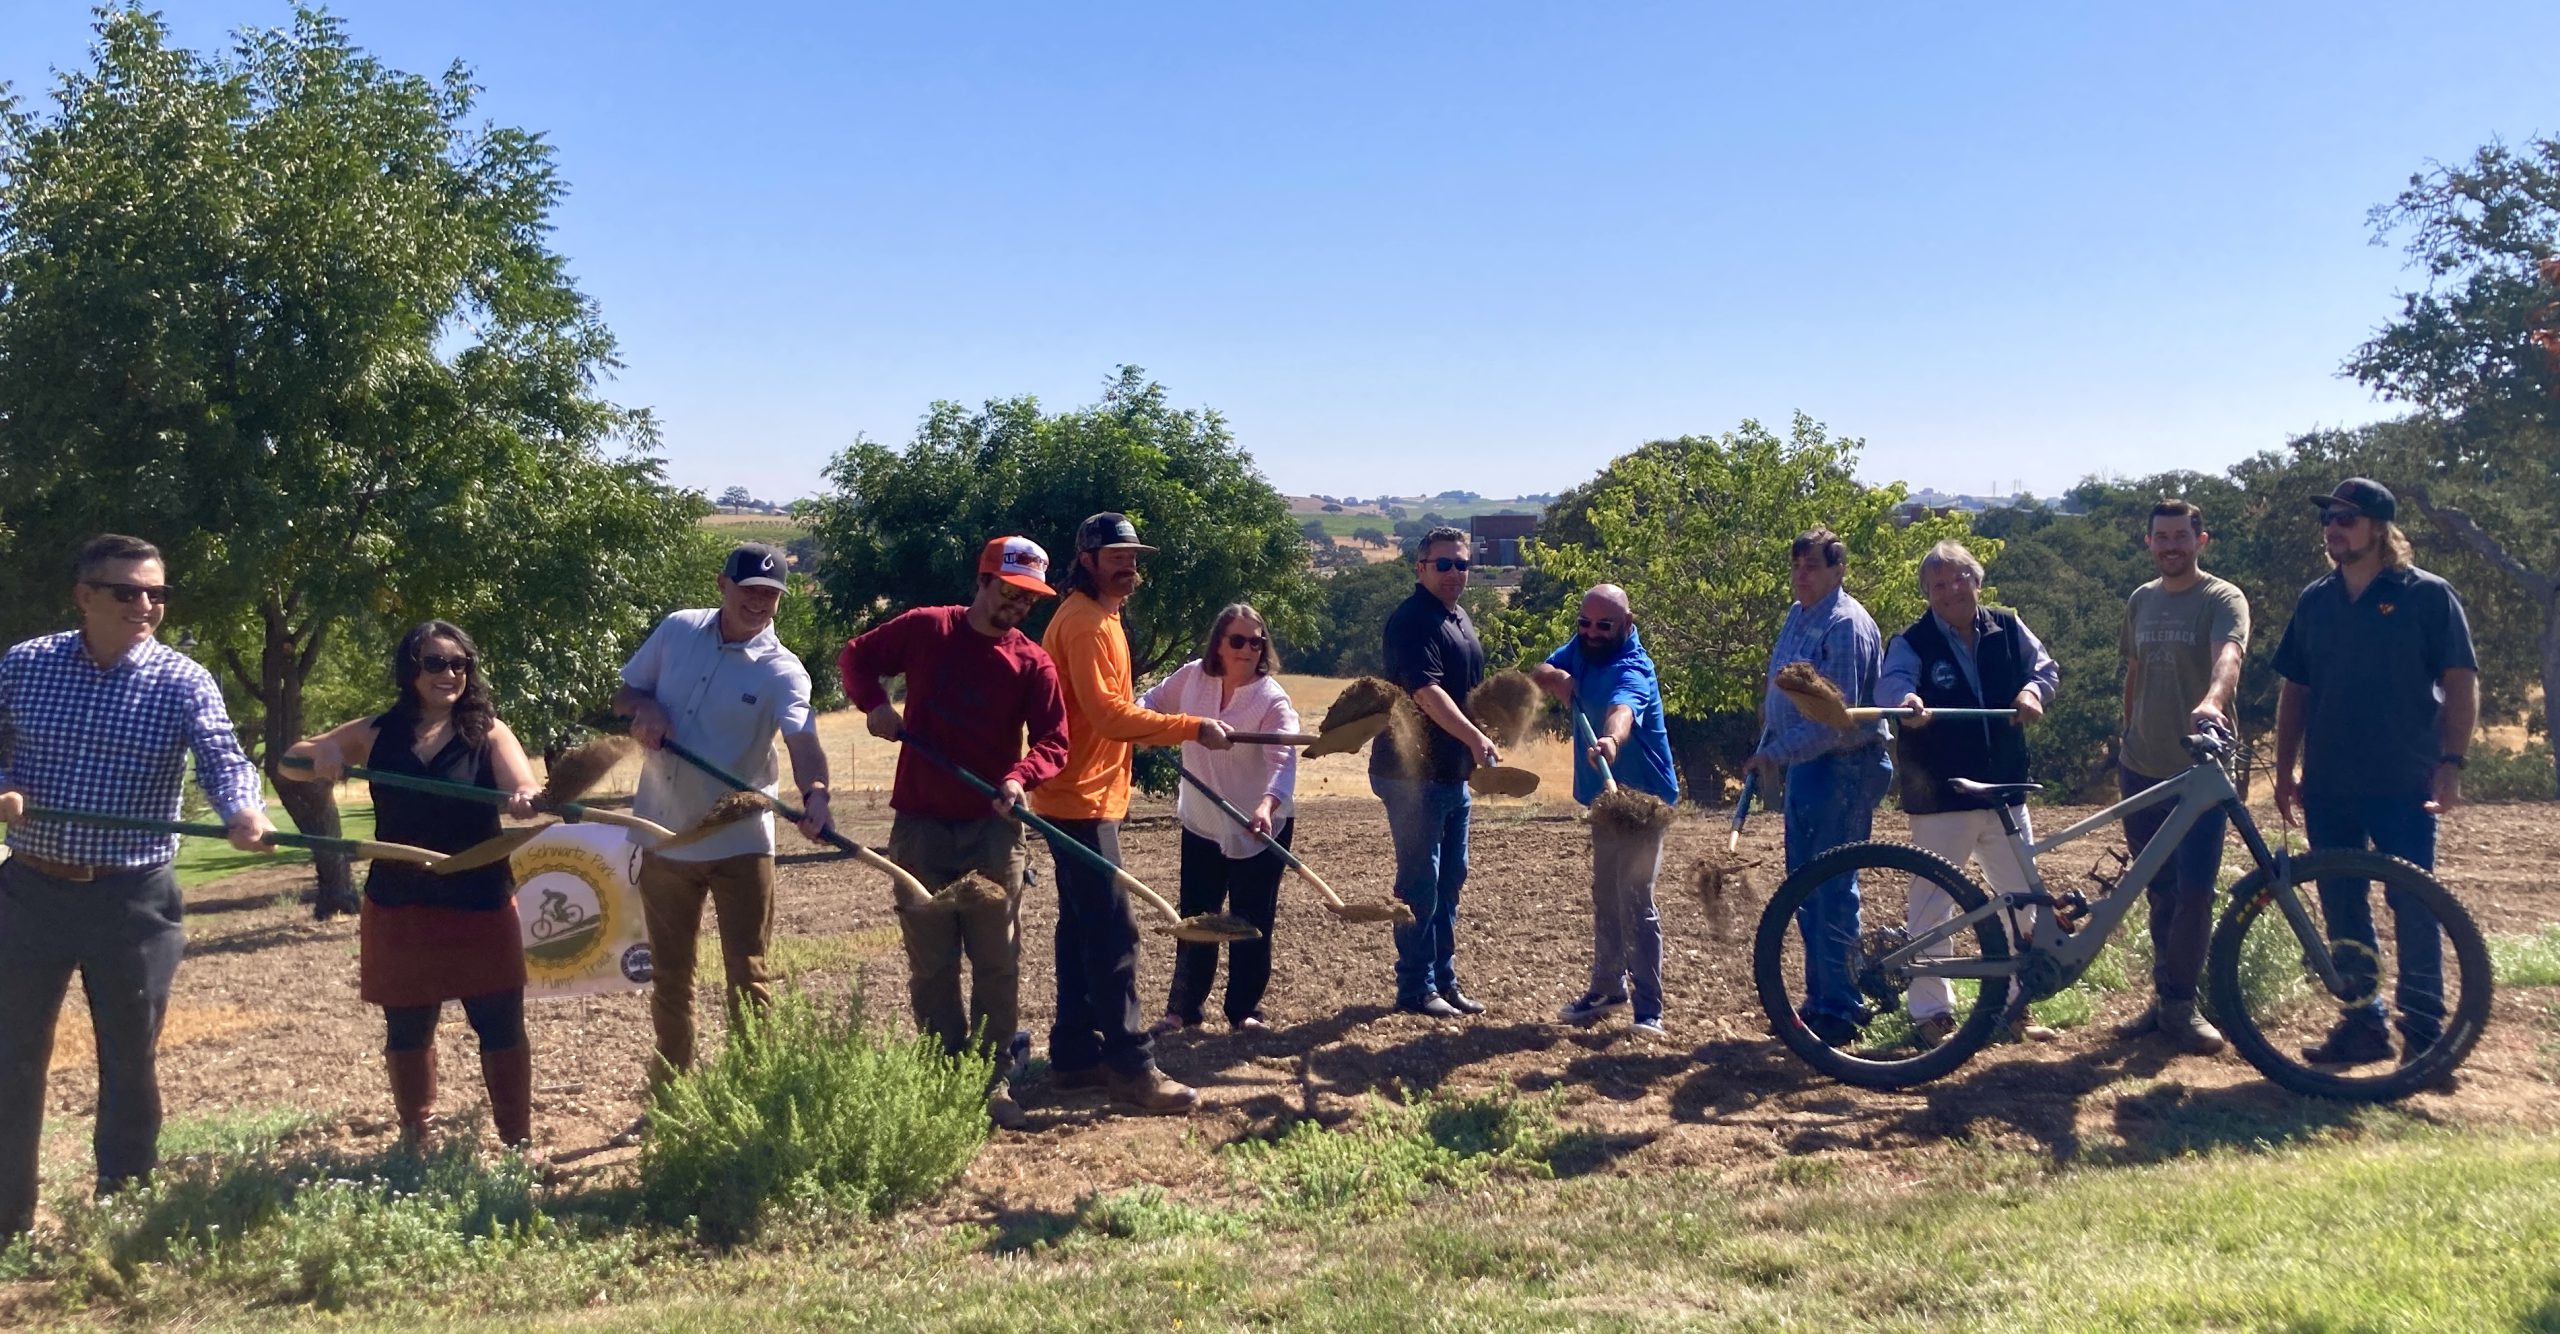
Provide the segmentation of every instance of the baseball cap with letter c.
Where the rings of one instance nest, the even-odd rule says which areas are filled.
[[[768,587],[788,592],[788,556],[780,549],[763,543],[745,543],[734,548],[725,562],[723,574],[732,584],[749,587]]]
[[[1038,544],[1023,536],[1005,536],[991,539],[982,550],[977,567],[978,574],[991,575],[1008,584],[1046,596],[1054,596],[1054,591],[1045,579],[1049,566],[1048,554]]]

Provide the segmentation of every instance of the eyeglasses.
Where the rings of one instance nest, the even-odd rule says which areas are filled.
[[[2334,508],[2324,512],[2322,519],[2323,526],[2345,526],[2364,516],[2356,511]]]
[[[1231,649],[1239,650],[1252,649],[1258,651],[1265,647],[1268,641],[1265,636],[1230,633],[1225,636],[1226,645]]]
[[[129,604],[146,597],[163,606],[167,606],[174,590],[168,585],[140,585],[129,583],[83,580],[88,586],[108,592],[120,603]]]
[[[423,673],[431,675],[450,673],[469,674],[473,668],[474,660],[468,656],[447,657],[429,653],[421,657],[420,664]]]
[[[1445,573],[1455,571],[1463,572],[1470,569],[1472,562],[1466,558],[1441,557],[1433,559],[1430,563],[1437,572]]]
[[[1613,630],[1616,624],[1615,620],[1606,618],[1598,620],[1583,618],[1578,618],[1576,623],[1578,630],[1591,631],[1595,630],[1605,632]]]

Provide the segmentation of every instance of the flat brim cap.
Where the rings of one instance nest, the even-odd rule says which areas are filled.
[[[1144,553],[1155,553],[1160,549],[1141,543],[1133,523],[1124,515],[1116,512],[1103,512],[1091,516],[1080,525],[1078,533],[1078,551],[1083,552],[1117,549],[1126,549]]]
[[[2342,508],[2350,509],[2361,515],[2385,522],[2391,522],[2396,516],[2396,498],[2391,491],[2370,479],[2355,477],[2343,481],[2331,494],[2307,498],[2311,504],[2323,510]]]
[[[767,587],[788,591],[789,556],[779,548],[761,543],[740,544],[728,555],[722,574],[737,586]]]

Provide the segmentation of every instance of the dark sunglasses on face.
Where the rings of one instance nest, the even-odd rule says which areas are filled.
[[[168,604],[173,591],[168,585],[139,585],[130,583],[89,581],[83,580],[91,587],[109,592],[118,602],[130,604],[146,596],[163,607]]]
[[[1430,563],[1435,570],[1442,573],[1457,571],[1462,572],[1470,569],[1472,562],[1466,558],[1441,557],[1433,559]]]
[[[435,675],[451,673],[467,674],[472,670],[474,660],[467,656],[452,657],[431,654],[422,656],[420,663],[423,674]]]
[[[1250,649],[1260,651],[1268,641],[1265,636],[1230,633],[1225,636],[1225,642],[1229,648],[1237,650]]]
[[[2322,517],[2323,527],[2348,525],[2363,516],[2356,512],[2340,509],[2332,509],[2325,512]]]
[[[1609,632],[1614,630],[1616,623],[1611,619],[1594,620],[1585,618],[1578,618],[1576,623],[1578,629],[1585,631]]]

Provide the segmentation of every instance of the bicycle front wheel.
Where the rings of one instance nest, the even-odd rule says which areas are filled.
[[[2269,868],[2257,868],[2233,887],[2231,903],[2215,932],[2208,961],[2208,990],[2215,1017],[2242,1056],[2275,1083],[2303,1094],[2369,1102],[2391,1101],[2443,1082],[2469,1054],[2489,1020],[2492,987],[2487,945],[2466,910],[2437,880],[2411,862],[2370,852],[2329,850],[2290,859],[2290,884],[2276,887]]]
[[[1847,1084],[1882,1089],[1908,1087],[1952,1072],[1991,1040],[2009,1001],[2011,979],[1927,978],[1881,963],[1914,938],[1905,925],[1905,887],[1928,906],[1933,888],[1956,917],[1985,906],[1986,894],[1948,861],[1919,848],[1890,841],[1845,844],[1815,858],[1781,884],[1765,910],[1755,939],[1754,968],[1757,991],[1774,1032],[1798,1056],[1819,1071]],[[1929,949],[1935,958],[1999,964],[2011,958],[2010,940],[1997,914],[1989,914]],[[1914,1022],[1912,1005],[1945,1019]],[[1848,884],[1864,904],[1849,907]]]

